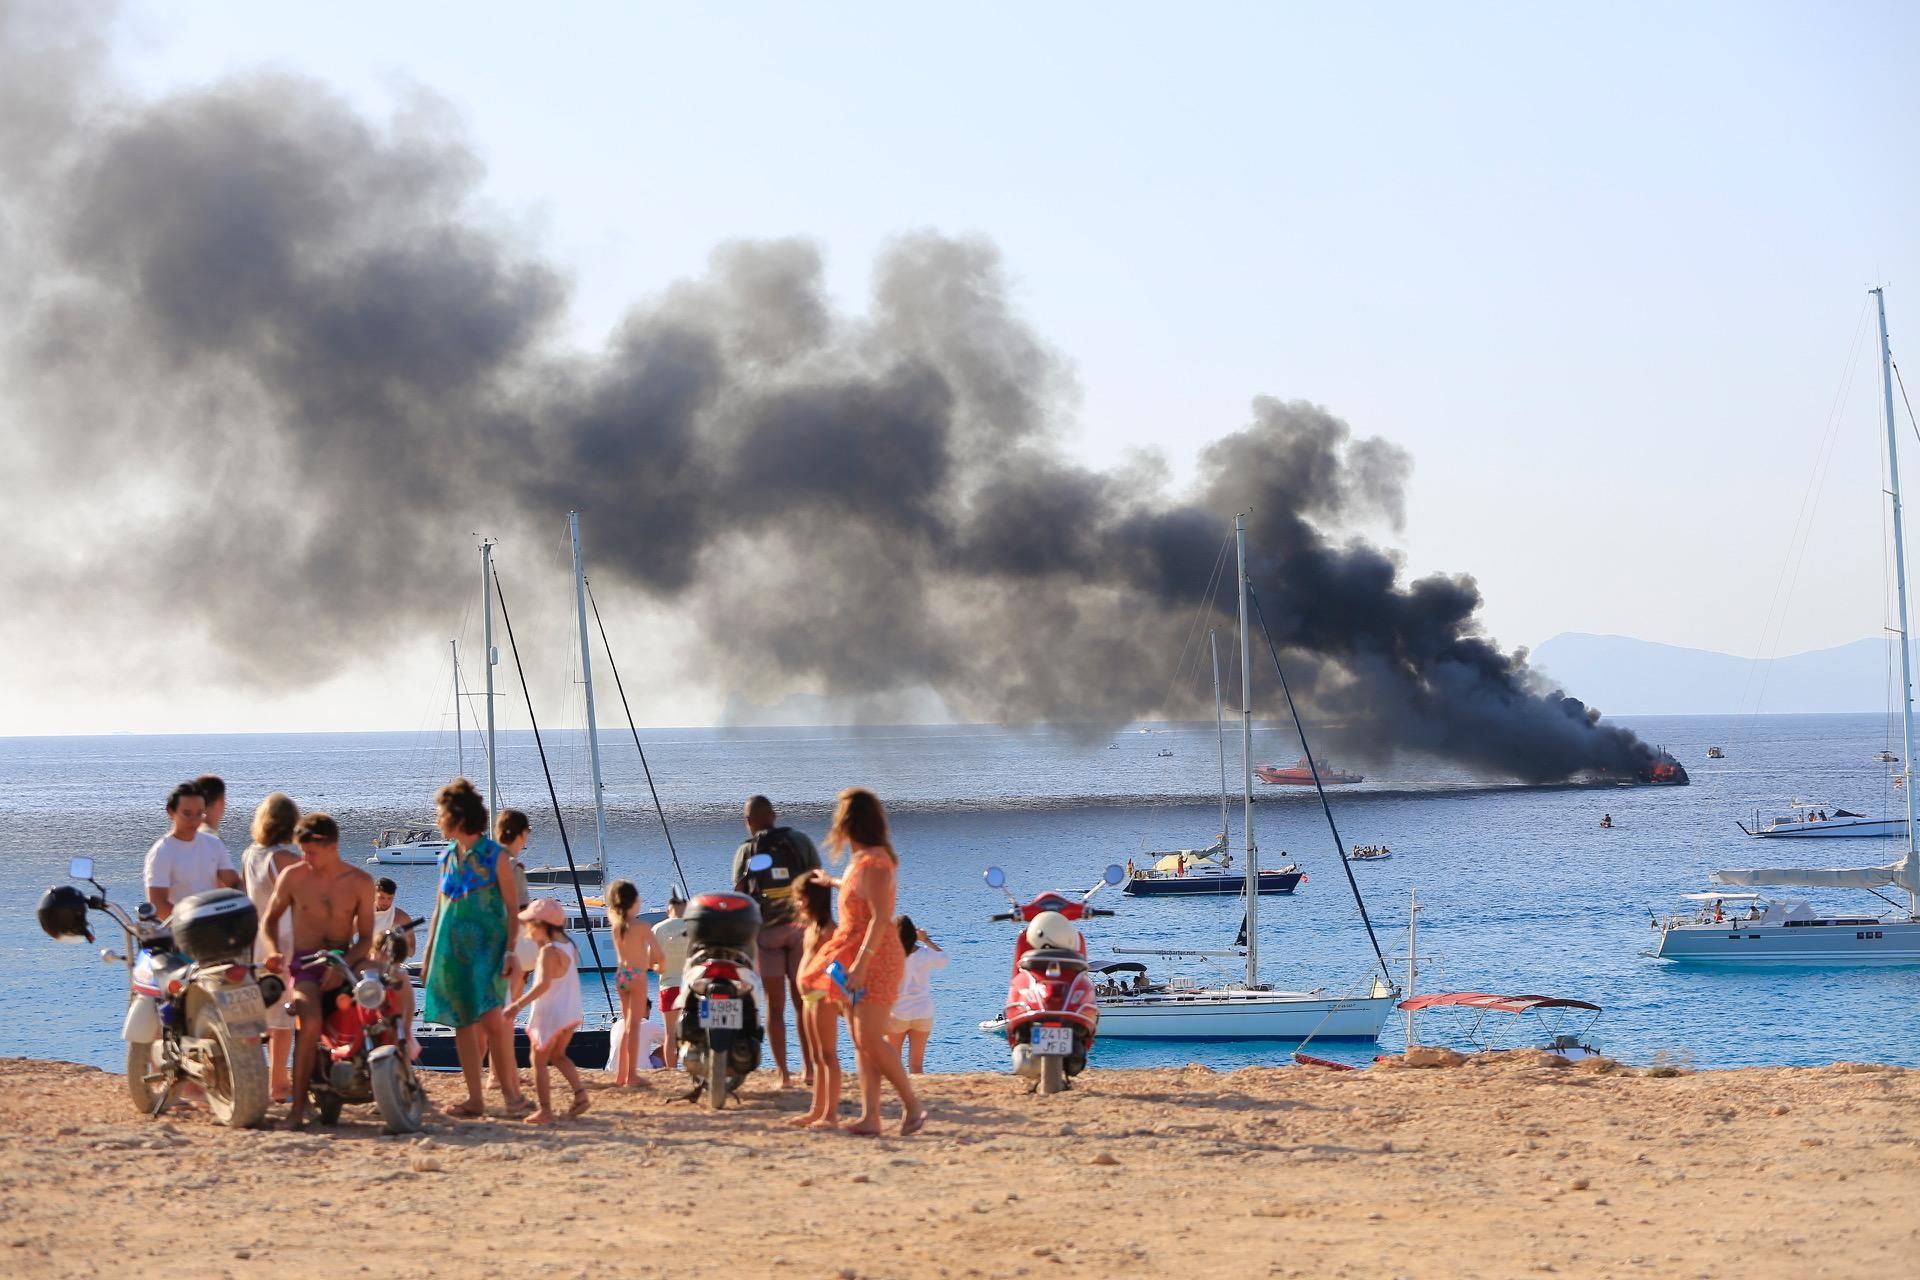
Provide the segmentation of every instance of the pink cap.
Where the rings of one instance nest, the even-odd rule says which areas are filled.
[[[537,922],[561,929],[565,924],[565,911],[557,900],[544,898],[532,899],[527,906],[519,912],[518,919],[528,922]]]

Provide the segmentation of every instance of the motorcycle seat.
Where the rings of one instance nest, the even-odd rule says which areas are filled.
[[[1068,972],[1079,972],[1087,969],[1087,959],[1074,950],[1061,948],[1037,948],[1026,953],[1020,960],[1020,968],[1025,971],[1041,971],[1056,964]]]

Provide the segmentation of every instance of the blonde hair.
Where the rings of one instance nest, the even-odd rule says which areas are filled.
[[[297,805],[290,797],[282,793],[273,793],[264,798],[256,809],[249,832],[253,842],[264,848],[289,843],[301,816]]]
[[[898,856],[892,844],[884,805],[873,792],[865,788],[849,787],[839,793],[831,824],[824,843],[829,852],[841,855],[855,847],[877,847],[885,850],[890,859],[897,864]]]

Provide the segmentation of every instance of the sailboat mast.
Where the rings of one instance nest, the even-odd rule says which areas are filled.
[[[1257,927],[1259,870],[1252,814],[1253,810],[1251,736],[1252,720],[1250,666],[1250,636],[1248,624],[1248,588],[1244,515],[1235,515],[1235,530],[1238,564],[1238,617],[1241,648],[1240,661],[1242,680],[1242,734],[1245,858],[1243,869],[1246,880],[1246,900],[1245,923],[1247,938],[1247,982],[1250,988],[1258,985],[1258,956]]]
[[[483,539],[481,545],[483,588],[483,665],[485,673],[485,705],[486,727],[485,749],[487,782],[486,795],[489,814],[497,813],[497,764],[494,692],[494,666],[498,659],[493,630],[493,609],[494,587],[492,561],[492,540]]]
[[[1421,906],[1417,898],[1417,891],[1410,886],[1409,895],[1410,907],[1409,911],[1408,948],[1405,994],[1405,1000],[1410,1001],[1414,998],[1417,973],[1417,921]],[[1415,1012],[1409,1008],[1406,1012],[1405,1047],[1409,1052],[1416,1047]]]
[[[459,673],[458,642],[456,637],[450,641],[452,657],[452,687],[456,724],[457,776],[464,777],[466,773],[464,762],[464,736]]]
[[[1219,759],[1220,791],[1220,844],[1223,852],[1226,846],[1228,827],[1226,758],[1224,741],[1223,708],[1216,630],[1209,628],[1209,643],[1212,660],[1213,689],[1216,707],[1216,737]]]
[[[1913,690],[1903,516],[1898,473],[1898,441],[1895,418],[1890,347],[1882,288],[1874,288],[1878,317],[1882,353],[1884,406],[1887,434],[1889,477],[1897,589],[1902,683],[1901,703],[1907,784],[1904,788],[1907,813],[1907,863],[1910,915],[1920,916],[1920,891],[1913,888],[1912,876],[1920,860],[1915,851],[1915,825],[1916,811],[1914,765]]]
[[[576,597],[581,658],[581,669],[585,692],[587,726],[594,804],[596,850],[599,866],[606,867],[604,842],[604,813],[601,771],[591,671],[589,634],[585,598],[585,589],[578,512],[569,512],[568,519],[576,584]]]

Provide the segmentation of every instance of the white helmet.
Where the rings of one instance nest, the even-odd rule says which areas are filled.
[[[1078,950],[1079,936],[1073,924],[1061,913],[1054,911],[1042,911],[1027,924],[1026,937],[1030,947],[1038,949]]]

